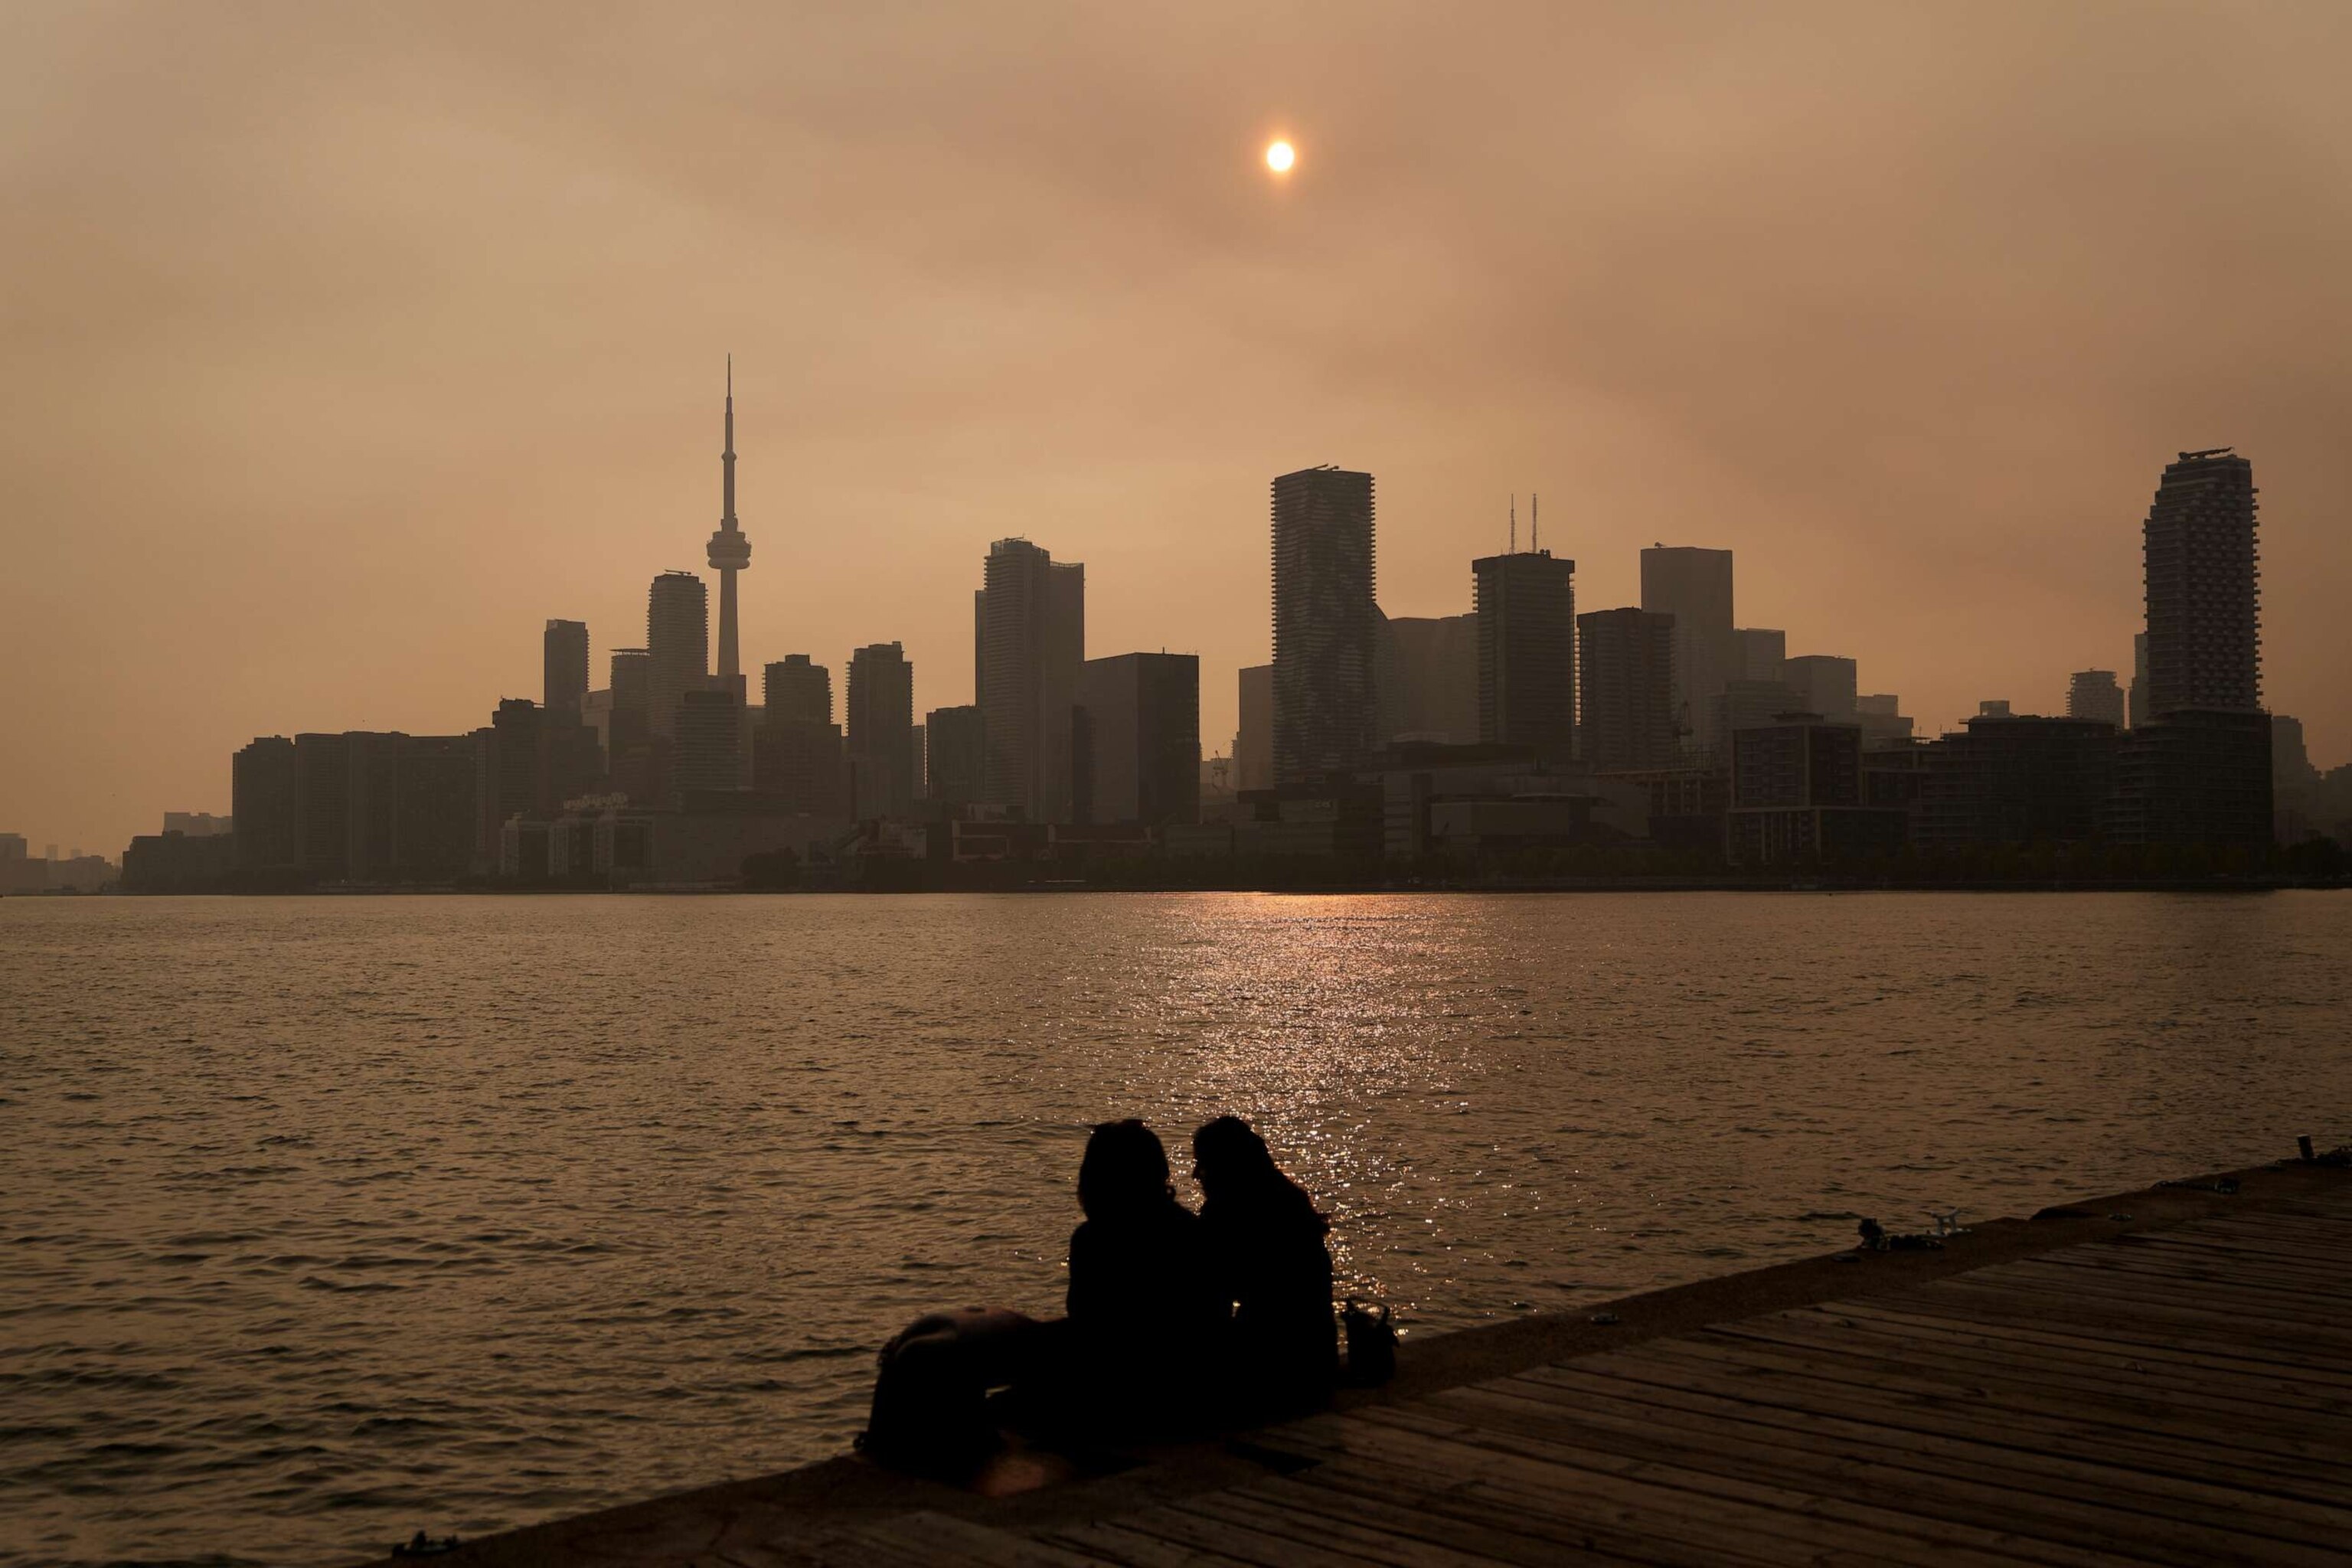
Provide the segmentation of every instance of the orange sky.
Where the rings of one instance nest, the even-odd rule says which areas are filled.
[[[1543,492],[1546,544],[1577,559],[1580,608],[1633,602],[1638,547],[1656,540],[1738,551],[1739,620],[1789,630],[1790,651],[1844,653],[1929,727],[1994,696],[2053,711],[2073,668],[2128,667],[2139,611],[2138,523],[2174,451],[2235,442],[2263,486],[2266,695],[2305,721],[2323,766],[2351,758],[2352,486],[2352,6],[1328,5],[672,7],[17,5],[0,16],[0,657],[7,675],[0,829],[114,853],[168,809],[228,809],[228,754],[256,732],[476,727],[500,695],[538,695],[541,622],[587,619],[596,651],[642,643],[646,580],[700,558],[717,514],[721,356],[737,355],[746,663],[902,639],[923,708],[970,700],[970,596],[989,540],[1017,532],[1088,567],[1090,654],[1166,647],[1203,656],[1203,742],[1222,751],[1234,725],[1234,669],[1267,657],[1267,480],[1328,460],[1378,475],[1381,601],[1399,616],[1466,609],[1469,557],[1500,546],[1508,493]],[[1286,184],[1258,162],[1276,131],[1301,151]]]

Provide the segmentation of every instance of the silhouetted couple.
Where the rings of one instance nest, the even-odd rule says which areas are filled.
[[[1164,1145],[1139,1120],[1098,1125],[1086,1145],[1076,1187],[1084,1219],[1070,1238],[1066,1319],[1044,1323],[1006,1310],[974,1309],[921,1318],[883,1348],[865,1451],[887,1465],[937,1475],[967,1471],[994,1447],[1000,1423],[1061,1445],[1169,1439],[1310,1409],[1328,1396],[1338,1368],[1326,1221],[1245,1121],[1227,1115],[1203,1125],[1192,1140],[1203,1205],[1197,1215],[1176,1200]],[[990,1407],[989,1390],[1010,1385],[1012,1392]]]

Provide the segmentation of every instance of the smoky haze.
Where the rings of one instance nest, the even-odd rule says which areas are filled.
[[[0,644],[7,697],[0,827],[114,853],[166,809],[227,810],[229,752],[257,732],[477,727],[500,696],[537,696],[542,620],[585,619],[600,686],[607,648],[642,644],[647,578],[701,562],[718,511],[721,359],[736,355],[745,665],[806,651],[836,671],[855,645],[900,639],[915,665],[917,710],[971,700],[971,597],[989,541],[1017,533],[1087,565],[1089,654],[1165,647],[1202,654],[1203,749],[1223,751],[1234,725],[1234,668],[1268,657],[1267,480],[1328,460],[1378,475],[1381,603],[1393,616],[1466,610],[1470,557],[1501,546],[1509,493],[1542,492],[1545,544],[1577,560],[1580,609],[1634,602],[1639,547],[1658,541],[1736,550],[1739,622],[1788,629],[1790,652],[1848,654],[1931,733],[1991,696],[2056,712],[2072,669],[2129,668],[2140,612],[2138,529],[2160,469],[2178,449],[2236,443],[2262,485],[2265,700],[2304,720],[2322,766],[2352,756],[2345,416],[2352,387],[2352,11],[2341,6],[865,6],[788,16],[771,6],[615,15],[572,6],[17,5],[0,17]],[[1300,149],[1286,183],[1258,163],[1277,132]]]

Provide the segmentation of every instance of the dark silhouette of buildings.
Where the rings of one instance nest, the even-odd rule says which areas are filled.
[[[1912,837],[1921,846],[1941,847],[2082,842],[2101,835],[2114,786],[2118,731],[2104,720],[1981,714],[1967,721],[1963,731],[1946,735],[1924,749]]]
[[[232,763],[232,818],[236,821],[236,863],[239,871],[250,877],[290,876],[299,868],[301,837],[296,803],[297,771],[294,742],[281,736],[256,738],[235,754]]]
[[[2107,817],[2107,836],[2118,843],[2190,845],[2254,848],[2273,842],[2274,803],[2270,720],[2261,711],[2181,709],[2154,717],[2147,725],[2130,731],[2120,746],[2116,768],[2116,795]]]
[[[1466,744],[1477,742],[1479,720],[1479,624],[1475,614],[1437,617],[1391,617],[1379,616],[1375,683],[1379,712],[1378,737],[1382,747],[1407,742]],[[1264,782],[1244,787],[1265,787],[1271,784],[1270,773]]]
[[[1081,668],[1078,721],[1083,739],[1079,822],[1096,824],[1136,823],[1154,826],[1200,820],[1199,660],[1195,655],[1130,653],[1090,660]]]
[[[1573,751],[1576,708],[1574,562],[1538,549],[1482,558],[1473,562],[1474,598],[1477,644],[1478,742],[1523,747],[1545,756],[1566,759]]]
[[[2255,490],[2250,461],[2225,447],[2183,454],[2165,470],[2144,526],[2150,717],[2158,719],[2179,709],[2252,712],[2261,706]]]
[[[733,682],[714,682],[684,693],[678,718],[672,780],[674,790],[681,797],[691,792],[730,792],[742,789],[746,769],[742,748],[745,717],[743,703]]]
[[[2127,695],[2127,718],[2130,727],[2137,728],[2146,723],[2150,716],[2149,705],[2150,689],[2147,632],[2143,631],[2134,637],[2134,673]]]
[[[646,648],[648,658],[648,720],[651,734],[663,739],[674,738],[685,692],[707,685],[709,675],[708,593],[701,579],[689,572],[667,572],[654,577],[649,589]]]
[[[1234,788],[1236,792],[1271,789],[1275,784],[1274,750],[1274,668],[1271,664],[1242,668],[1238,672],[1238,720],[1233,756]],[[1473,666],[1473,700],[1475,704],[1475,662]]]
[[[789,814],[829,817],[849,816],[847,763],[841,729],[833,721],[833,699],[829,668],[814,663],[806,654],[793,654],[763,668],[763,711],[753,738],[753,787],[761,795],[773,798]]]
[[[307,882],[345,880],[347,864],[350,740],[345,733],[306,732],[295,736],[295,804],[298,840],[297,866]]]
[[[1783,679],[1783,665],[1788,660],[1786,631],[1770,628],[1738,628],[1733,633],[1738,662],[1727,673],[1727,678],[1756,680],[1777,681]]]
[[[763,721],[772,724],[782,721],[804,721],[828,725],[833,723],[833,698],[829,667],[814,664],[808,654],[794,654],[764,666],[762,692]]]
[[[589,688],[590,650],[588,628],[583,622],[549,618],[543,632],[543,708],[548,711],[583,715]]]
[[[1272,484],[1274,651],[1273,751],[1277,785],[1360,767],[1378,745],[1374,485],[1372,475],[1327,466],[1278,476]]]
[[[1580,714],[1579,736],[1582,759],[1593,771],[1605,773],[1670,768],[1678,762],[1680,750],[1674,720],[1674,620],[1670,615],[1628,607],[1590,613],[1580,616]]]
[[[1676,723],[1686,748],[1723,750],[1727,731],[1710,723],[1713,701],[1745,665],[1734,623],[1733,558],[1731,551],[1660,545],[1640,552],[1641,608],[1675,616]]]
[[[984,730],[981,708],[975,704],[934,709],[926,715],[926,751],[925,799],[950,807],[967,806],[984,798],[985,762]]]
[[[744,697],[738,635],[738,574],[750,564],[751,547],[747,537],[740,531],[736,515],[735,454],[732,444],[731,354],[728,363],[722,458],[722,518],[708,543],[707,564],[719,574],[720,589],[718,659],[718,676],[740,703]]]
[[[1085,583],[1083,563],[1053,562],[1049,552],[1024,539],[1010,538],[994,542],[985,562],[984,587],[976,604],[979,640],[975,700],[983,714],[985,797],[1034,824],[1072,821],[1074,802],[1072,716],[1085,647]]]
[[[2126,694],[2116,681],[2116,671],[2093,669],[2074,673],[2070,678],[2066,713],[2067,718],[2105,722],[2123,729],[2126,717]]]
[[[916,796],[917,766],[913,741],[912,669],[898,641],[871,645],[854,650],[848,668],[845,710],[852,784],[852,815],[860,818],[910,816]]]
[[[1858,668],[1855,659],[1829,655],[1807,655],[1783,658],[1779,681],[1795,693],[1799,710],[1819,714],[1832,723],[1853,723],[1858,716]]]
[[[1761,726],[1737,728],[1731,731],[1731,802],[1727,823],[1729,858],[1738,866],[1769,866],[1880,856],[1895,852],[1905,842],[1907,825],[1905,812],[1869,805],[1864,782],[1862,736],[1859,724],[1828,722],[1811,714],[1790,714]]]

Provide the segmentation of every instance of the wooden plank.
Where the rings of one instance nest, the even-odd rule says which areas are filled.
[[[977,1522],[930,1510],[915,1510],[857,1527],[844,1533],[860,1548],[881,1553],[904,1552],[911,1563],[934,1564],[969,1564],[972,1568],[1098,1568],[1102,1560],[1071,1549],[997,1530]]]
[[[2258,1364],[2296,1373],[2314,1367],[2334,1379],[2352,1374],[2352,1359],[2336,1360],[2308,1350],[2242,1342],[2223,1344],[2189,1340],[2126,1312],[2105,1310],[2091,1303],[2076,1302],[2062,1315],[2052,1313],[2045,1300],[1952,1296],[1916,1294],[1904,1297],[1846,1300],[1834,1304],[1840,1311],[1877,1313],[1897,1318],[1930,1318],[1982,1330],[2073,1337],[2128,1349],[2136,1355],[2147,1352],[2215,1360],[2233,1365]]]
[[[1375,1474],[1355,1488],[1330,1485],[1330,1477],[1268,1481],[1207,1495],[1222,1503],[1247,1501],[1286,1510],[1304,1519],[1337,1519],[1376,1526],[1402,1538],[1448,1543],[1515,1568],[1556,1568],[1568,1563],[1610,1568],[1633,1560],[1527,1533],[1518,1520],[1498,1510],[1493,1518],[1471,1518],[1407,1502],[1424,1491],[1420,1475]]]
[[[2061,1253],[2000,1265],[1954,1279],[2044,1280],[2076,1289],[2095,1288],[2129,1296],[2145,1295],[2151,1280],[2162,1280],[2167,1300],[2242,1320],[2263,1321],[2352,1343],[2352,1321],[2339,1305],[2312,1293],[2260,1289],[2254,1283],[2228,1280],[2205,1281],[2153,1268],[2121,1253],[2086,1251]]]
[[[1791,1441],[1789,1433],[1727,1421],[1704,1429],[1569,1410],[1494,1388],[1452,1390],[1435,1401],[1450,1415],[1470,1415],[1534,1435],[1712,1467],[1719,1473],[1856,1500],[1963,1532],[1958,1539],[2035,1562],[2067,1565],[2097,1562],[2126,1542],[2142,1558],[2201,1568],[2225,1547],[2252,1559],[2291,1562],[2344,1540],[2342,1523],[2279,1516],[2276,1500],[2232,1496],[2229,1506],[2170,1496],[2147,1484],[2099,1491],[2032,1466],[1976,1464],[1851,1441]]]
[[[2056,1254],[2032,1261],[2044,1268],[2095,1271],[2136,1279],[2156,1279],[2190,1290],[2199,1298],[2221,1301],[2244,1300],[2255,1305],[2292,1303],[2291,1321],[2342,1330],[2352,1323],[2352,1292],[2338,1288],[2340,1279],[2252,1261],[2242,1267],[2200,1266],[2145,1248],[2111,1247],[2074,1254]]]
[[[2191,1350],[2156,1335],[2129,1336],[2079,1331],[2071,1326],[2035,1320],[1937,1311],[1916,1300],[1874,1300],[1843,1301],[1811,1310],[1914,1331],[1975,1335],[1991,1343],[2017,1343],[2113,1354],[2151,1365],[2179,1365],[2224,1376],[2286,1380],[2298,1378],[2336,1389],[2352,1390],[2352,1363],[2341,1368],[2322,1367],[2302,1359],[2263,1360],[2207,1350]]]
[[[1395,1568],[1508,1568],[1517,1559],[1485,1554],[1458,1541],[1438,1542],[1389,1529],[1359,1517],[1349,1518],[1297,1508],[1289,1496],[1305,1489],[1285,1489],[1276,1501],[1222,1490],[1195,1495],[1175,1505],[1177,1510],[1218,1521],[1249,1527],[1268,1535],[1338,1547]]]
[[[1121,1516],[1116,1522],[1120,1530],[1195,1551],[1214,1552],[1231,1560],[1279,1568],[1412,1568],[1392,1553],[1392,1542],[1303,1539],[1295,1525],[1280,1534],[1253,1524],[1207,1516],[1173,1504]]]
[[[1036,1539],[1124,1568],[1267,1568],[1261,1561],[1194,1548],[1127,1528],[1118,1521],[1106,1519],[1077,1525],[1058,1526],[1037,1532]]]
[[[2294,1354],[2308,1350],[2336,1363],[2352,1355],[2352,1338],[2235,1316],[2202,1308],[2177,1305],[2150,1292],[2108,1291],[2097,1288],[2095,1281],[2079,1282],[2063,1278],[2056,1282],[2010,1276],[1996,1279],[1966,1274],[1938,1281],[1919,1292],[1957,1305],[1978,1304],[2063,1322],[2084,1322],[2106,1320],[2161,1329],[2182,1343],[2226,1348],[2246,1344]]]

